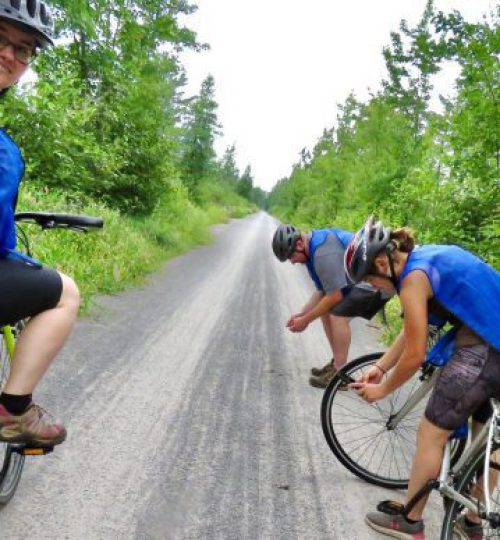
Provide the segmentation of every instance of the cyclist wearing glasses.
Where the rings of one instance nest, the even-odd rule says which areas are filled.
[[[345,249],[354,234],[337,228],[316,230],[305,233],[288,224],[280,224],[276,230],[272,242],[273,253],[282,262],[288,260],[293,264],[305,264],[316,289],[300,312],[292,315],[285,325],[291,332],[303,332],[314,319],[321,318],[326,336],[332,351],[333,357],[323,368],[311,368],[312,376],[309,381],[312,386],[322,388],[326,387],[337,371],[346,363],[351,340],[350,317],[359,316],[370,319],[385,302],[379,293],[365,283],[353,289],[347,282],[343,266],[343,261]]]
[[[458,327],[453,355],[441,372],[432,392],[418,430],[416,453],[413,462],[407,497],[407,502],[430,480],[438,477],[446,442],[452,432],[472,415],[476,422],[485,423],[491,413],[488,398],[500,396],[500,273],[471,253],[457,246],[445,245],[428,245],[416,246],[410,229],[391,230],[370,217],[364,226],[351,241],[345,253],[345,267],[348,277],[355,283],[365,279],[379,289],[396,290],[400,298],[404,319],[403,330],[394,343],[380,360],[358,382],[351,384],[365,400],[372,402],[382,399],[407,381],[420,367],[424,359],[427,340],[427,324],[430,317],[437,317]],[[422,515],[428,497],[421,499],[405,517],[377,512],[368,514],[365,519],[371,527],[389,536],[412,539],[424,537]],[[483,537],[479,518],[470,514],[462,517],[457,525],[467,537]],[[382,383],[382,374],[394,367],[388,377]]]
[[[31,318],[17,340],[10,376],[0,396],[0,440],[8,442],[25,442],[36,445],[53,445],[63,442],[67,432],[62,425],[49,422],[41,408],[32,402],[32,393],[57,353],[65,342],[75,322],[79,304],[79,292],[74,282],[68,277],[56,271],[43,266],[15,251],[16,241],[14,214],[20,181],[24,172],[24,163],[19,149],[5,131],[0,129],[0,325],[12,324],[22,319]],[[52,44],[53,24],[46,4],[38,0],[0,0],[0,90],[2,94],[17,83],[38,51]]]

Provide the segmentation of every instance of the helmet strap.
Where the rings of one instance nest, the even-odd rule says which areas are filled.
[[[397,284],[397,280],[395,272],[394,262],[392,252],[388,252],[387,255],[389,261],[390,275],[390,279],[396,290],[398,290]]]
[[[293,253],[291,254],[295,253],[295,252],[304,254],[306,257],[308,261],[309,259],[309,258],[308,254],[305,249],[294,249]]]

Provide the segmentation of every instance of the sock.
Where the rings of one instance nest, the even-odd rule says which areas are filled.
[[[16,395],[1,393],[0,396],[0,402],[11,414],[16,415],[20,415],[24,413],[31,403],[32,399],[32,394],[22,395]]]

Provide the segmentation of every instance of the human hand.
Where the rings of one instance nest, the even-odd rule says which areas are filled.
[[[360,396],[364,400],[371,403],[382,399],[388,395],[384,388],[384,384],[376,384],[361,382],[355,382],[348,385],[350,389],[354,389]]]
[[[309,322],[306,317],[297,315],[293,315],[288,321],[286,326],[290,331],[295,333],[304,331],[308,327]]]
[[[303,311],[292,314],[287,322],[287,327],[289,322],[298,317],[303,317],[301,316],[305,315],[305,312],[301,312]]]
[[[356,382],[370,383],[375,384],[379,384],[382,379],[383,375],[383,371],[379,368],[373,364],[369,369],[365,371],[362,375]]]

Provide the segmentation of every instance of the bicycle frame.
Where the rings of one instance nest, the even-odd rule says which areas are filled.
[[[484,510],[454,489],[453,480],[458,476],[461,470],[466,464],[481,448],[487,439],[490,427],[488,424],[485,424],[478,435],[471,444],[464,452],[454,467],[450,467],[451,451],[450,447],[451,445],[450,441],[447,442],[443,458],[442,466],[439,477],[437,489],[444,497],[458,501],[462,505],[478,515],[484,515]],[[484,479],[487,483],[487,473]]]
[[[405,403],[397,413],[391,415],[386,425],[388,429],[395,429],[397,426],[406,416],[431,390],[439,373],[439,369],[436,369],[429,378],[425,379],[414,393]]]
[[[462,472],[471,460],[476,457],[486,443],[485,457],[491,455],[493,441],[500,439],[500,402],[492,397],[490,401],[493,408],[493,413],[489,422],[485,424],[454,466],[451,466],[451,438],[446,444],[440,474],[438,480],[432,480],[422,487],[404,507],[402,511],[402,515],[407,515],[419,500],[436,488],[443,497],[457,502],[484,520],[495,523],[498,528],[499,518],[498,514],[491,512],[491,507],[489,479],[489,459],[484,459],[483,480],[483,491],[485,495],[485,502],[471,500],[457,491],[455,487],[456,480],[460,479]]]
[[[427,354],[424,363],[424,372],[421,378],[423,382],[419,387],[398,412],[391,416],[387,424],[387,429],[394,429],[399,423],[429,392],[434,385],[441,367],[447,363],[453,351],[454,340],[457,329],[454,327],[441,337],[434,345]],[[430,366],[434,368],[430,377],[426,375],[425,370],[426,366]]]
[[[5,344],[6,344],[10,359],[12,359],[14,353],[15,343],[14,333],[12,328],[10,325],[6,325],[1,328],[1,331],[4,337]]]
[[[479,501],[473,502],[454,489],[454,479],[459,477],[462,469],[481,449],[486,444],[485,456],[490,456],[492,452],[492,446],[493,440],[499,436],[500,404],[496,399],[490,399],[493,409],[493,413],[489,422],[485,424],[454,466],[450,467],[450,459],[451,453],[449,440],[446,444],[442,467],[439,478],[439,485],[438,490],[443,496],[456,501],[482,518],[488,520],[491,514],[491,508],[489,478],[489,459],[485,459],[483,474],[483,484],[485,496],[485,501],[484,505]]]
[[[491,420],[485,424],[477,435],[453,466],[451,466],[451,454],[452,436],[446,444],[440,474],[438,480],[431,481],[418,492],[405,506],[403,512],[406,515],[422,497],[434,489],[438,490],[442,496],[456,501],[482,518],[487,520],[491,513],[491,507],[489,485],[489,459],[485,459],[483,478],[483,484],[485,496],[485,501],[484,505],[479,501],[474,502],[459,493],[455,488],[455,479],[459,478],[463,469],[481,450],[486,443],[485,455],[490,456],[493,440],[500,438],[500,402],[495,399],[490,399],[493,409]],[[440,339],[429,352],[426,358],[426,363],[436,368],[430,377],[423,380],[422,384],[399,411],[391,417],[387,425],[389,429],[395,427],[418,402],[425,397],[434,384],[440,368],[446,364],[452,353],[456,330],[454,327]]]

